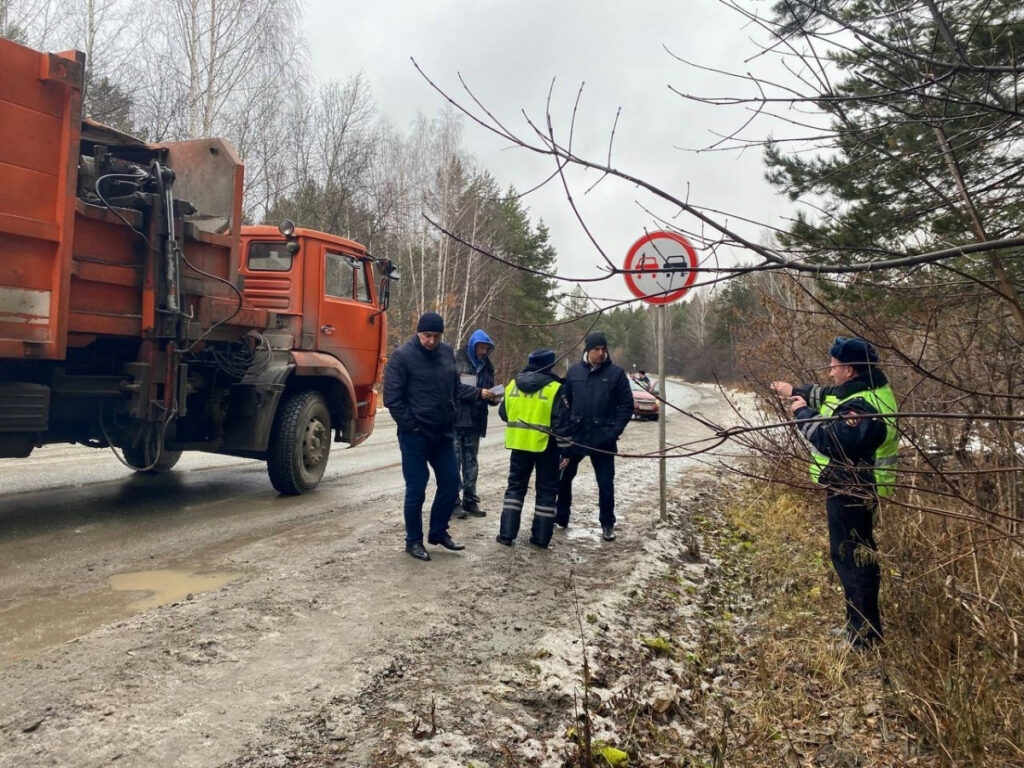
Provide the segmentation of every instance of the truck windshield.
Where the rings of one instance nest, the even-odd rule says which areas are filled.
[[[287,251],[285,242],[252,242],[249,247],[247,266],[250,271],[275,271],[286,272],[291,270],[293,255]]]

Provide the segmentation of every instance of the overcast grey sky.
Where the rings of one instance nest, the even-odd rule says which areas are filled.
[[[578,87],[585,82],[574,147],[583,155],[604,161],[616,110],[622,107],[611,164],[694,202],[751,219],[776,222],[789,208],[764,182],[760,152],[692,154],[678,148],[706,147],[715,140],[713,132],[730,132],[746,118],[741,111],[692,105],[669,90],[706,94],[750,93],[752,89],[700,72],[673,59],[665,48],[712,68],[743,72],[750,66],[743,60],[757,51],[747,39],[758,30],[744,29],[740,18],[713,0],[636,0],[630,3],[595,0],[476,0],[383,0],[377,3],[306,0],[305,22],[314,74],[320,80],[343,79],[361,70],[367,76],[380,111],[404,131],[419,112],[434,117],[445,103],[411,66],[412,56],[436,83],[458,97],[460,72],[484,104],[511,127],[527,131],[520,109],[542,124],[549,86],[555,78],[553,110],[556,126],[567,126]],[[651,204],[633,186],[608,178],[584,197],[584,191],[598,175],[574,176],[574,194],[592,232],[613,261],[620,265],[632,242],[659,224],[636,203]],[[548,223],[562,273],[585,277],[597,275],[602,260],[573,215],[558,184],[525,198],[532,218]],[[517,149],[466,122],[464,144],[501,183],[525,191],[554,170],[551,162]],[[627,297],[621,275],[587,290],[598,296]],[[737,225],[748,239],[761,240],[766,235],[756,227]],[[679,225],[692,230],[698,225],[691,220],[679,220]]]

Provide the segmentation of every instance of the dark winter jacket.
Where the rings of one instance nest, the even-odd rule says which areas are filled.
[[[821,421],[819,409],[826,396],[833,395],[841,400],[866,390],[883,386],[888,383],[884,373],[876,369],[871,372],[862,374],[838,386],[827,387],[809,386],[794,388],[793,392],[807,400],[808,405],[797,410],[795,416],[801,423],[797,428],[817,451],[830,460],[819,481],[833,492],[852,493],[874,484],[873,467],[876,451],[886,439],[886,426],[875,407],[859,396],[841,403],[833,414],[834,421]]]
[[[595,369],[584,360],[571,366],[567,372],[565,389],[571,408],[571,431],[573,443],[567,453],[586,453],[588,448],[595,448],[605,451],[616,451],[616,442],[630,420],[633,412],[633,396],[627,377],[623,369],[608,359]]]
[[[565,381],[551,372],[549,367],[543,371],[538,371],[533,367],[527,366],[514,377],[515,385],[521,392],[530,393],[539,391],[552,382],[556,381],[562,383],[552,407],[551,418],[551,430],[556,439],[548,444],[556,444],[563,450],[568,446],[571,429],[571,414],[566,392]],[[499,407],[499,416],[504,421],[508,421],[505,400],[503,399]]]
[[[394,350],[386,367],[383,386],[383,402],[390,412],[400,432],[422,431],[430,437],[452,436],[456,417],[456,402],[480,400],[479,388],[464,385],[459,381],[453,351],[449,345],[442,343],[434,350],[427,350],[420,344],[418,336],[414,335],[406,342]]]
[[[493,365],[489,357],[478,359],[474,355],[476,343],[486,343],[494,347],[494,341],[482,330],[477,330],[471,336],[465,349],[456,354],[457,369],[463,384],[468,384],[479,389],[491,389],[495,383],[495,377]],[[479,433],[481,437],[486,436],[487,418],[487,409],[490,403],[479,398],[474,402],[458,401],[455,428]]]

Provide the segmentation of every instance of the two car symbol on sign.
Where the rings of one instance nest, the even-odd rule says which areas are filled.
[[[683,256],[679,254],[669,255],[664,258],[664,264],[659,263],[658,257],[642,254],[636,268],[645,272],[637,274],[637,278],[649,277],[656,280],[659,276],[659,271],[664,271],[671,281],[672,275],[688,271],[688,267]]]

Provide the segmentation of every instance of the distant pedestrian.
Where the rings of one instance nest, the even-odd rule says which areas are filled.
[[[878,497],[894,493],[894,468],[898,451],[895,396],[879,365],[877,352],[866,340],[839,336],[829,350],[830,360],[829,376],[835,386],[827,387],[812,385],[797,387],[780,380],[770,384],[779,397],[790,401],[789,407],[800,423],[797,430],[810,443],[812,458],[810,472],[812,479],[826,487],[826,503],[831,559],[845,592],[847,624],[841,631],[854,648],[867,648],[883,638],[879,606],[880,571],[873,529]]]
[[[461,498],[456,500],[456,516],[463,520],[469,515],[483,517],[487,513],[479,507],[480,500],[477,491],[479,441],[486,435],[488,416],[488,401],[484,400],[459,401],[455,426],[455,450],[460,473],[461,489]],[[461,382],[485,391],[494,387],[495,375],[490,355],[496,345],[484,330],[478,328],[471,335],[464,351],[457,354],[456,361]]]
[[[572,502],[572,484],[581,461],[589,455],[599,487],[599,519],[604,540],[611,541],[616,538],[614,527],[616,522],[614,485],[615,467],[614,460],[617,449],[617,440],[631,419],[634,407],[632,393],[625,371],[610,361],[605,333],[593,332],[586,335],[583,359],[569,368],[566,378],[566,393],[571,406],[572,443],[563,454],[560,466],[562,470],[557,502],[556,524],[564,528],[568,526]]]
[[[493,398],[490,390],[463,385],[459,380],[452,348],[441,341],[444,329],[444,320],[437,312],[426,312],[419,319],[415,335],[392,352],[384,375],[383,400],[396,424],[406,487],[404,507],[406,550],[413,558],[431,560],[423,544],[422,510],[429,476],[428,466],[433,469],[437,488],[431,508],[427,542],[457,551],[465,548],[450,537],[448,527],[458,490],[458,472],[453,437],[457,402]]]
[[[560,443],[568,445],[567,437],[558,438],[552,435],[567,435],[569,411],[562,388],[564,382],[551,371],[557,357],[551,349],[540,349],[530,354],[525,368],[505,387],[505,398],[499,408],[499,416],[508,423],[505,432],[505,446],[511,450],[507,488],[505,494],[497,542],[510,547],[518,536],[524,503],[532,472],[536,469],[536,495],[530,543],[542,548],[549,546],[554,526],[559,477]]]
[[[644,369],[640,369],[634,379],[639,384],[645,389],[649,391],[651,390],[651,381]]]

